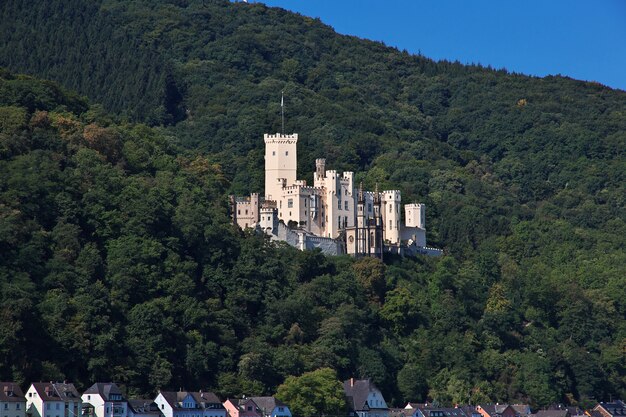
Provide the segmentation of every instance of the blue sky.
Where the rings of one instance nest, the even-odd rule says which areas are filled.
[[[436,59],[458,60],[463,63],[478,63],[515,72],[536,75],[560,74],[583,80],[596,81],[609,86],[626,90],[626,0],[378,0],[264,0],[265,5],[282,7],[311,17],[317,17],[340,33],[381,41],[388,45]]]

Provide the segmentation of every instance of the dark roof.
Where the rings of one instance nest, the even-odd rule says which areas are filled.
[[[400,408],[389,408],[389,417],[404,417],[412,415],[412,409]]]
[[[147,414],[160,415],[161,413],[159,409],[157,404],[151,399],[132,399],[128,400],[128,404],[132,411],[137,414]]]
[[[173,409],[184,409],[182,406],[182,401],[189,395],[191,395],[195,402],[200,405],[201,408],[207,408],[208,403],[213,405],[219,404],[220,408],[223,408],[219,399],[213,392],[196,392],[180,391],[176,392],[172,391],[161,391],[160,393]],[[217,407],[208,407],[212,409]]]
[[[367,399],[371,391],[378,390],[375,386],[369,379],[357,380],[352,378],[343,382],[343,386],[348,402],[350,408],[355,411],[370,410],[371,408],[367,403]]]
[[[526,404],[512,404],[511,406],[519,415],[523,416],[530,415],[531,413],[530,406]]]
[[[80,395],[72,383],[46,383],[41,382],[32,384],[39,396],[44,401],[71,401],[80,399]]]
[[[11,382],[0,382],[0,401],[5,402],[22,402],[26,401],[25,397],[23,393],[18,384]]]
[[[597,405],[596,408],[601,407],[605,409],[609,413],[613,416],[626,416],[626,403],[620,400],[615,400],[617,401],[605,403],[602,402]]]
[[[270,396],[266,396],[264,397],[249,397],[249,399],[252,399],[257,406],[265,413],[271,413],[277,406],[283,407],[287,407],[287,405],[274,397]]]
[[[111,382],[106,383],[95,383],[83,393],[86,394],[99,394],[106,401],[110,401],[110,394],[118,395],[122,396],[122,399],[124,399],[122,392],[116,384]]]
[[[509,405],[507,404],[480,404],[479,406],[486,412],[491,416],[496,416],[494,415],[501,414]]]
[[[471,405],[464,405],[460,407],[463,411],[467,417],[471,417],[471,416],[476,414],[480,414],[476,409],[476,407]]]
[[[552,409],[550,410],[540,410],[534,415],[537,417],[569,417],[569,411],[566,409]]]
[[[419,409],[425,417],[467,417],[464,411],[460,408],[452,407],[454,408],[440,407],[436,407],[428,406],[426,407],[419,407]]]

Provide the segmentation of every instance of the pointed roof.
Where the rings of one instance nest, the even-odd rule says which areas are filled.
[[[343,386],[348,402],[349,407],[354,411],[369,410],[371,408],[367,402],[368,397],[370,392],[376,391],[380,392],[372,382],[368,379],[356,380],[352,378],[343,382]]]
[[[43,401],[72,401],[80,398],[80,395],[72,383],[53,383],[51,382],[47,383],[40,382],[31,384]]]
[[[101,396],[105,401],[110,401],[110,397],[112,394],[121,396],[123,401],[125,400],[121,391],[117,385],[111,381],[107,383],[95,383],[83,393],[86,394],[97,394]]]
[[[198,405],[202,408],[223,408],[222,404],[218,397],[214,393],[201,391],[197,392],[179,391],[178,392],[172,391],[161,391],[160,393],[172,408],[177,410],[180,409],[184,409],[181,404],[187,396],[191,396]],[[215,407],[215,404],[219,404],[219,407]],[[208,403],[213,406],[208,407]]]
[[[269,414],[277,407],[288,407],[287,405],[279,400],[272,396],[266,396],[264,397],[249,397],[263,412]]]

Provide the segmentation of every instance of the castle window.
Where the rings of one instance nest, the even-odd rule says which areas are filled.
[[[348,210],[349,209],[349,205],[348,201],[345,201],[345,210]]]
[[[392,206],[390,203],[389,208],[389,213],[392,213]]]
[[[245,213],[247,215],[248,215],[248,211],[246,208]]]
[[[368,203],[368,211],[371,212],[372,212],[372,204],[370,203]]]
[[[373,232],[370,232],[370,245],[372,248],[375,247],[375,243],[374,234]]]
[[[291,199],[288,199],[288,208],[293,208],[293,199],[289,198]]]
[[[275,156],[276,152],[274,151],[272,151],[272,156]]]
[[[341,200],[338,200],[338,208],[340,211],[342,207]]]
[[[393,226],[392,220],[389,220],[389,228],[390,230],[394,227]]]
[[[286,151],[285,154],[285,156],[288,156],[288,151]]]

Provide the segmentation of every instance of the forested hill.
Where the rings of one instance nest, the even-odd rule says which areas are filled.
[[[97,380],[120,380],[131,392],[145,393],[160,387],[212,388],[225,395],[273,393],[285,377],[324,367],[336,369],[339,377],[370,376],[394,404],[428,399],[446,403],[529,400],[534,405],[626,397],[624,346],[626,338],[626,177],[626,93],[561,77],[535,78],[412,56],[381,44],[338,35],[319,21],[261,5],[208,1],[6,1],[0,2],[0,66],[52,79],[89,97],[94,106],[52,83],[2,72],[0,82],[0,379],[33,380],[70,378],[83,387]],[[243,236],[228,225],[225,194],[262,190],[262,133],[279,131],[280,91],[286,92],[287,130],[300,133],[299,170],[312,172],[314,158],[326,157],[331,168],[357,170],[357,180],[402,190],[404,202],[426,202],[428,239],[448,252],[444,259],[391,260],[385,265],[276,248],[254,236]]]

